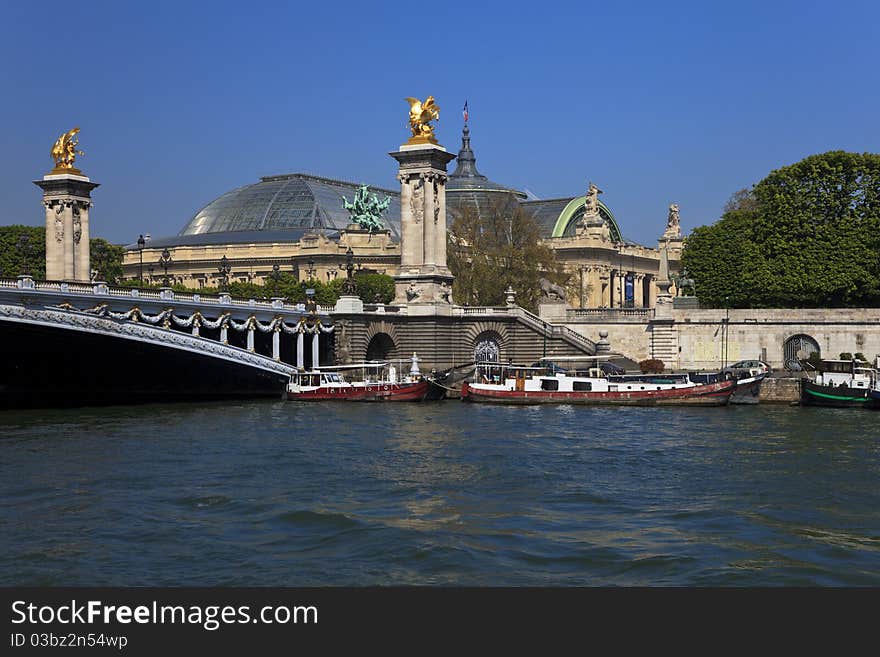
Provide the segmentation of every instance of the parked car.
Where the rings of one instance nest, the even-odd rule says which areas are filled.
[[[743,378],[751,376],[755,376],[762,373],[769,375],[773,370],[768,364],[758,360],[743,360],[721,369],[722,375],[730,375],[729,378]]]

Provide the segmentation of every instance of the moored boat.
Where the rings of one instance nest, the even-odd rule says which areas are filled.
[[[874,368],[864,367],[860,360],[821,360],[815,379],[803,378],[800,382],[800,404],[806,406],[871,408],[878,404],[873,394],[877,387],[877,372]]]
[[[388,363],[363,363],[355,365],[317,368],[307,371],[299,371],[292,374],[287,390],[287,399],[298,401],[420,401],[437,398],[431,382],[420,375],[416,376],[408,375],[398,380],[395,367]],[[360,371],[362,380],[354,381],[347,380],[344,371],[355,372]]]
[[[734,380],[736,384],[734,391],[730,398],[730,404],[758,404],[760,400],[760,394],[761,386],[767,374],[763,372],[754,373],[744,372],[739,378],[724,372],[694,373],[689,374],[691,380],[701,383],[712,383],[723,380]]]
[[[648,406],[661,405],[686,405],[719,406],[727,404],[737,385],[736,380],[724,380],[701,384],[690,379],[687,374],[655,375],[605,375],[599,367],[591,367],[586,371],[551,371],[543,367],[492,364],[477,366],[475,381],[462,384],[461,398],[465,401],[516,404],[540,404],[544,403],[567,404]]]

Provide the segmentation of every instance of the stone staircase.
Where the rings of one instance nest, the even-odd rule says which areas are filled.
[[[678,332],[673,320],[653,320],[650,325],[650,351],[656,359],[662,360],[668,370],[678,368],[679,358]]]

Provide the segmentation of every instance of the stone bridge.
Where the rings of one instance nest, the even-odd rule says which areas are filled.
[[[333,359],[333,328],[326,307],[307,312],[304,304],[285,304],[280,298],[271,301],[235,300],[226,295],[205,298],[197,294],[177,294],[167,288],[160,291],[112,288],[102,283],[91,284],[35,281],[25,275],[15,279],[0,279],[0,344],[4,355],[0,374],[0,406],[54,406],[192,399],[216,399],[268,396],[280,398],[291,373],[298,366],[327,363]]]

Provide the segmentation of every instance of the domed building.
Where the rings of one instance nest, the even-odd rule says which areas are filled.
[[[175,236],[151,239],[142,246],[129,244],[124,261],[125,277],[158,281],[165,279],[194,288],[219,285],[222,279],[221,262],[229,263],[229,280],[264,282],[274,269],[294,273],[302,280],[318,279],[327,282],[344,275],[345,252],[351,248],[358,267],[391,275],[397,275],[400,261],[400,191],[369,186],[369,192],[390,200],[384,216],[385,230],[374,234],[350,222],[350,214],[343,206],[344,199],[353,200],[359,184],[300,173],[262,177],[259,181],[227,192],[199,209]],[[446,187],[447,225],[467,211],[484,217],[493,212],[511,213],[518,207],[532,215],[540,226],[543,238],[575,280],[577,293],[567,300],[573,308],[653,307],[656,298],[660,251],[625,239],[611,209],[597,197],[601,191],[591,184],[590,194],[552,199],[535,199],[523,191],[492,181],[477,170],[469,126],[465,121],[455,170],[449,175]],[[670,269],[677,270],[681,241],[668,227],[663,239],[670,245]],[[587,214],[587,201],[593,202],[593,211]]]
[[[278,238],[288,241],[297,240],[307,233],[335,234],[349,225],[349,212],[343,208],[343,199],[354,197],[357,186],[349,183],[303,174],[295,174],[262,177],[260,182],[240,187],[224,194],[198,211],[171,242],[177,245],[189,242],[186,237],[210,235],[207,239],[215,243],[223,243],[229,239],[251,238],[256,241]],[[386,214],[386,222],[394,241],[400,241],[400,213],[399,192],[369,187],[370,192],[391,197],[391,203]]]

